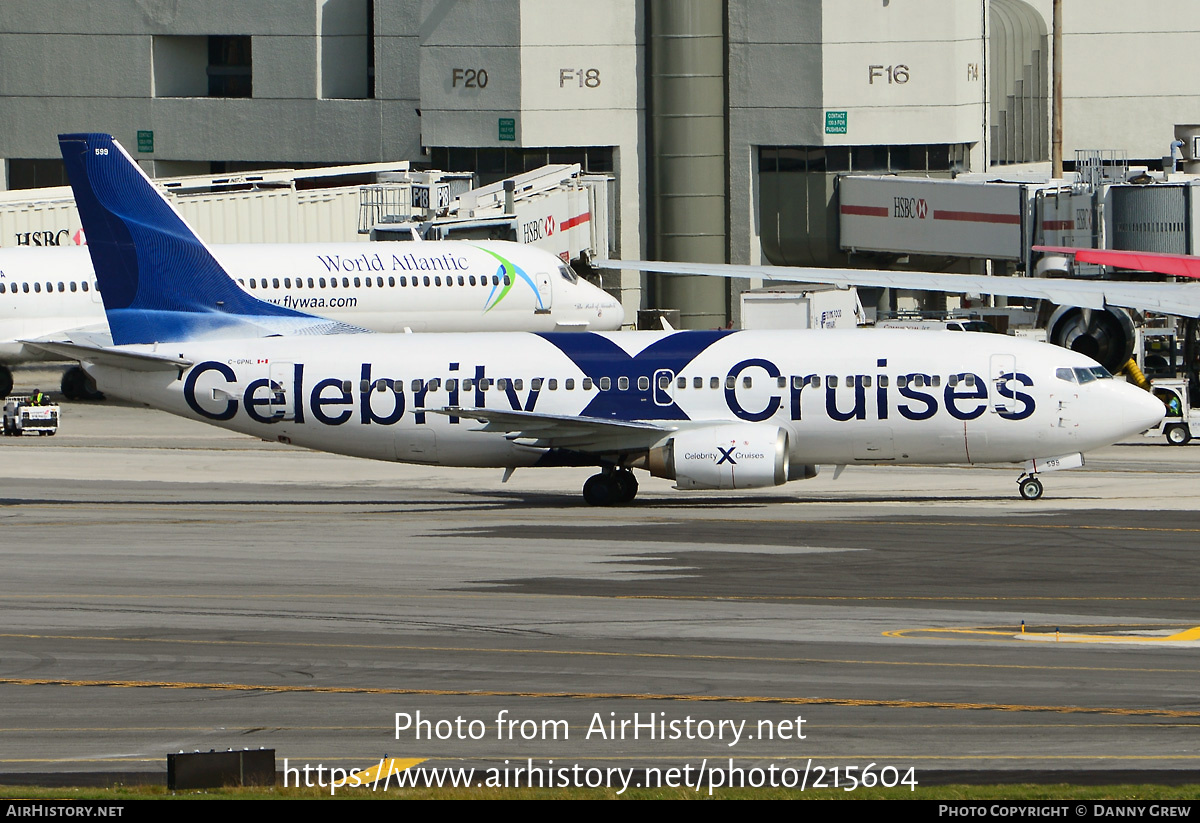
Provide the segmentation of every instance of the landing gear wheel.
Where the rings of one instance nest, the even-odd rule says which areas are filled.
[[[589,478],[585,483],[583,489],[583,497],[588,504],[594,506],[609,506],[619,501],[620,491],[618,484],[613,480],[612,475],[604,474],[597,474]]]
[[[82,368],[76,366],[68,369],[64,372],[61,384],[62,393],[68,400],[101,400],[105,399],[103,394],[96,389],[93,381]]]
[[[11,370],[6,367],[0,366],[0,398],[8,397],[11,393],[13,388],[13,378]]]
[[[1035,477],[1023,477],[1018,481],[1019,491],[1022,498],[1026,500],[1037,500],[1042,497],[1044,490],[1042,485],[1039,479]]]
[[[624,504],[631,502],[636,496],[638,489],[638,483],[632,471],[628,469],[623,469],[614,473],[613,477],[617,490],[617,502]]]
[[[1173,424],[1166,427],[1165,432],[1167,440],[1171,445],[1182,446],[1190,442],[1191,438],[1189,427],[1184,424]]]

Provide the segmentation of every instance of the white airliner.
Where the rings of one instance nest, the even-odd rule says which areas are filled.
[[[326,319],[267,303],[240,291],[111,136],[61,135],[60,144],[88,236],[115,346],[38,344],[57,354],[80,359],[103,390],[171,412],[255,436],[331,452],[392,461],[498,468],[572,464],[601,468],[583,487],[589,504],[628,503],[638,491],[633,468],[675,480],[680,489],[736,489],[774,486],[815,475],[817,464],[881,463],[914,464],[1026,462],[1018,490],[1028,499],[1042,496],[1037,472],[1080,465],[1083,452],[1142,431],[1162,419],[1163,404],[1079,354],[1010,337],[910,331],[535,333],[410,335],[369,334]],[[174,276],[177,260],[187,260],[186,277]]]
[[[308,311],[380,332],[609,330],[620,329],[624,314],[619,302],[582,278],[556,256],[535,247],[500,241],[431,241],[406,243],[243,244],[211,247],[213,254],[246,291],[267,302]],[[17,340],[93,340],[105,331],[105,317],[87,249],[77,248],[0,249],[0,398],[12,390],[11,366],[51,357],[43,351],[34,351]],[[87,395],[83,372],[72,368],[63,377],[63,392],[70,398]]]

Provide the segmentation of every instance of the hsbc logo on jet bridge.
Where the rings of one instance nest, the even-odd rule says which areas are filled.
[[[893,200],[893,217],[911,219],[926,219],[928,212],[927,201],[923,198],[895,196]]]
[[[527,244],[550,237],[555,233],[556,222],[552,214],[542,219],[528,222],[522,224],[523,242]]]
[[[182,387],[186,404],[197,414],[209,420],[228,421],[241,412],[256,422],[273,423],[288,419],[334,427],[349,423],[394,425],[410,412],[416,425],[427,424],[427,409],[464,405],[502,407],[528,412],[535,411],[545,379],[513,380],[479,365],[460,370],[460,363],[449,362],[441,377],[416,381],[416,391],[401,380],[376,377],[374,364],[362,363],[358,375],[322,378],[311,384],[304,363],[294,363],[289,386],[262,376],[262,367],[252,368],[255,378],[245,383],[233,364],[206,360],[190,369]],[[834,422],[900,419],[920,421],[942,414],[965,422],[981,417],[993,404],[1000,419],[1018,421],[1030,417],[1037,407],[1033,396],[1020,389],[1034,386],[1033,378],[1021,372],[1005,372],[993,386],[978,375],[966,372],[944,376],[918,373],[894,374],[784,375],[775,363],[759,357],[740,361],[730,368],[722,381],[724,405],[735,418],[756,423],[770,419],[782,411],[793,422],[817,411]],[[628,380],[623,390],[619,379],[607,379],[608,390],[579,391],[585,415],[622,420],[689,419],[656,380]],[[887,367],[886,359],[876,362],[880,370]],[[462,390],[464,379],[469,380],[469,390]]]

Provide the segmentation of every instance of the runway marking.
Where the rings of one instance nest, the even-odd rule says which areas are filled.
[[[1175,601],[1186,602],[1197,602],[1200,597],[1175,596],[1171,597],[1107,596],[945,596],[919,595],[706,595],[613,595],[612,599],[646,600],[751,601],[904,601],[923,602],[927,601],[948,602],[1077,602],[1122,602],[1126,601],[1167,602]],[[577,597],[605,597],[602,595],[569,595]]]
[[[161,763],[162,756],[131,756],[129,757],[87,758],[83,757],[75,758],[0,758],[0,763],[11,764],[60,764],[83,763]]]
[[[230,728],[207,725],[205,726],[155,726],[143,727],[139,726],[101,727],[0,727],[0,733],[32,732],[36,733],[51,732],[115,732],[134,733],[167,731],[186,732],[219,732],[226,735]],[[363,726],[310,726],[289,724],[282,726],[255,726],[242,729],[241,734],[248,731],[266,733],[285,731],[371,731],[379,729],[377,725]],[[1135,727],[1141,724],[1128,724]]]
[[[950,701],[918,701],[846,698],[733,695],[706,695],[594,692],[549,692],[494,690],[413,689],[373,687],[216,683],[176,681],[110,680],[87,680],[56,678],[1,678],[0,686],[46,686],[130,688],[308,694],[378,695],[528,698],[547,699],[667,701],[705,703],[725,703],[882,708],[973,710],[1010,712],[1049,712],[1063,714],[1090,714],[1176,718],[1200,718],[1200,710],[1173,710],[1146,708],[975,703]]]
[[[979,636],[1000,641],[1019,641],[1081,643],[1164,643],[1168,642],[1196,644],[1200,639],[1200,626],[1196,626],[1169,635],[1151,636],[1143,634],[1090,634],[1068,631],[1051,631],[1044,626],[1032,631],[1022,631],[1020,627],[1001,629],[966,627],[937,627],[891,630],[882,633],[884,637],[903,638],[921,634],[942,634]],[[1171,626],[1159,624],[1103,624],[1106,628],[1137,631],[1170,630]],[[1067,629],[1088,627],[1066,626]]]
[[[766,523],[801,525],[871,526],[890,527],[898,526],[927,528],[936,527],[960,528],[978,526],[985,526],[989,528],[1023,529],[1086,530],[1177,533],[1200,533],[1200,527],[1193,528],[1088,524],[1015,523],[992,520],[978,520],[965,518],[953,521],[927,521],[871,520],[850,518],[833,520],[823,519],[743,518],[704,517],[701,511],[691,510],[686,513],[686,518],[695,519],[696,514],[706,523],[729,523],[733,524]],[[678,518],[655,521],[652,525],[677,526],[685,517],[682,512]],[[624,522],[618,525],[630,527],[644,527],[650,520]],[[687,545],[671,541],[658,541],[646,539],[646,543],[662,543],[668,545]],[[802,504],[810,501],[781,501],[778,505],[793,505]],[[589,520],[598,519],[573,515],[572,520]],[[833,499],[810,502],[823,503],[835,503],[839,501]],[[611,521],[598,520],[612,526]],[[1071,512],[1061,512],[1067,516]]]
[[[781,518],[747,518],[705,517],[701,511],[695,510],[687,512],[687,519],[701,519],[705,523],[753,524],[770,523],[774,524],[873,527],[942,527],[958,529],[976,527],[1029,530],[1034,529],[1169,533],[1200,533],[1200,527],[1169,527],[1090,524],[1017,523],[990,519],[980,520],[965,518],[953,521],[929,521],[873,520],[850,517],[832,520],[825,519]],[[685,519],[682,514],[676,519],[631,521],[617,524],[626,527],[643,527],[648,525],[676,526]],[[777,505],[801,505],[809,502],[822,503],[838,503],[835,499],[815,501],[780,501]],[[670,545],[687,545],[676,541],[662,541],[645,538],[640,542]],[[573,515],[572,520],[593,520],[585,516]],[[1071,515],[1071,511],[1062,511],[1062,515]],[[608,521],[601,521],[610,526],[615,525]],[[1128,510],[1131,514],[1137,510]]]
[[[932,521],[874,520],[851,518],[835,519],[705,517],[699,510],[690,509],[673,518],[654,513],[642,519],[622,521],[614,524],[612,520],[579,512],[570,513],[573,521],[602,523],[611,527],[677,526],[682,520],[700,518],[706,523],[756,524],[761,523],[800,525],[828,525],[868,527],[935,527],[960,528],[982,526],[993,529],[1099,531],[1162,533],[1200,533],[1200,527],[1129,526],[1096,524],[1019,523],[965,518],[953,521]],[[256,510],[266,505],[274,507],[292,507],[301,512],[311,509],[312,502],[268,501],[261,503],[237,501],[217,501],[213,503],[193,503],[175,504],[182,509],[198,508],[195,517],[168,519],[157,518],[130,520],[97,519],[66,524],[59,520],[44,521],[22,520],[12,527],[59,526],[134,525],[207,522],[244,524],[244,520],[222,519],[214,522],[204,511],[213,507]],[[358,512],[364,516],[399,517],[409,522],[445,513],[441,508],[418,511],[394,511],[395,506],[430,505],[400,501],[382,501]],[[74,501],[27,503],[18,501],[0,504],[0,513],[7,507],[19,505],[23,511],[41,508],[53,510],[75,504],[141,508],[152,512],[161,509],[163,504],[87,501]],[[770,505],[793,505],[856,503],[832,498],[812,501],[775,501]],[[504,510],[489,510],[496,522],[524,524],[525,520],[506,515]],[[363,507],[363,501],[336,501],[324,504],[325,508],[341,507],[346,508]],[[296,522],[273,517],[253,521],[263,524]],[[644,542],[668,546],[687,545],[676,541],[645,540]],[[448,536],[457,534],[462,529],[446,529],[442,532]],[[378,506],[392,507],[390,511],[377,511]]]
[[[217,640],[71,635],[53,635],[0,633],[0,639],[95,641],[126,643],[174,644],[187,645],[335,649],[358,649],[370,651],[406,651],[594,657],[605,658],[654,659],[880,666],[894,666],[1047,671],[1112,672],[1195,674],[1197,669],[1127,667],[1105,667],[925,661],[832,659],[803,657],[782,657],[735,655],[710,655],[655,652],[618,652],[582,650],[433,646],[390,644],[312,643],[241,640]],[[893,632],[885,632],[884,636],[892,636]],[[897,631],[923,631],[918,629]]]
[[[850,602],[873,601],[904,602],[1128,602],[1178,602],[1191,603],[1200,601],[1200,596],[991,596],[919,595],[766,595],[734,594],[713,595],[691,594],[684,595],[630,594],[617,595],[595,594],[559,594],[495,591],[452,592],[428,594],[395,592],[322,594],[308,593],[254,594],[254,600],[359,600],[382,599],[421,600],[493,599],[579,599],[732,602],[754,601],[769,602]],[[223,592],[208,594],[156,594],[85,594],[81,593],[13,594],[0,593],[0,600],[93,600],[134,601],[150,599],[159,600],[245,600],[243,596]]]
[[[387,780],[394,774],[398,774],[421,763],[426,762],[429,758],[387,758],[386,761],[382,759],[370,767],[357,772],[355,786],[360,786],[380,780]],[[351,781],[351,776],[345,776],[340,781],[336,781],[331,784],[338,787],[347,786]]]
[[[706,523],[728,523],[732,524],[763,523],[802,525],[905,527],[944,527],[957,529],[976,526],[1000,529],[1041,529],[1180,533],[1200,533],[1200,527],[1177,527],[1131,526],[1095,524],[1078,524],[1023,523],[967,518],[950,521],[931,521],[875,520],[853,518],[831,519],[705,517],[703,511],[691,509],[674,518],[650,518],[613,523],[610,519],[572,513],[571,520],[603,522],[606,526],[629,527],[643,527],[647,525],[678,526],[681,520],[700,518]],[[842,502],[832,498],[828,500],[804,501],[779,501],[771,505],[803,505],[809,503],[827,504]],[[664,541],[645,539],[641,542],[669,545],[687,545],[676,541]],[[442,530],[448,536],[458,534],[462,529]],[[1073,512],[1064,511],[1056,514],[1068,516]],[[1137,510],[1128,510],[1131,514]]]

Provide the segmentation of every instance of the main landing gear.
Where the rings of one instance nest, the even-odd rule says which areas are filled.
[[[1042,484],[1035,474],[1024,474],[1017,480],[1020,496],[1026,500],[1037,500],[1042,497],[1044,490]]]
[[[630,503],[635,497],[638,490],[638,484],[632,470],[625,468],[605,467],[602,473],[594,475],[587,480],[583,488],[583,497],[588,504],[594,506],[608,506]]]
[[[72,400],[105,400],[104,394],[96,389],[95,384],[82,368],[78,366],[73,366],[64,372],[61,384],[61,391],[66,398]]]

